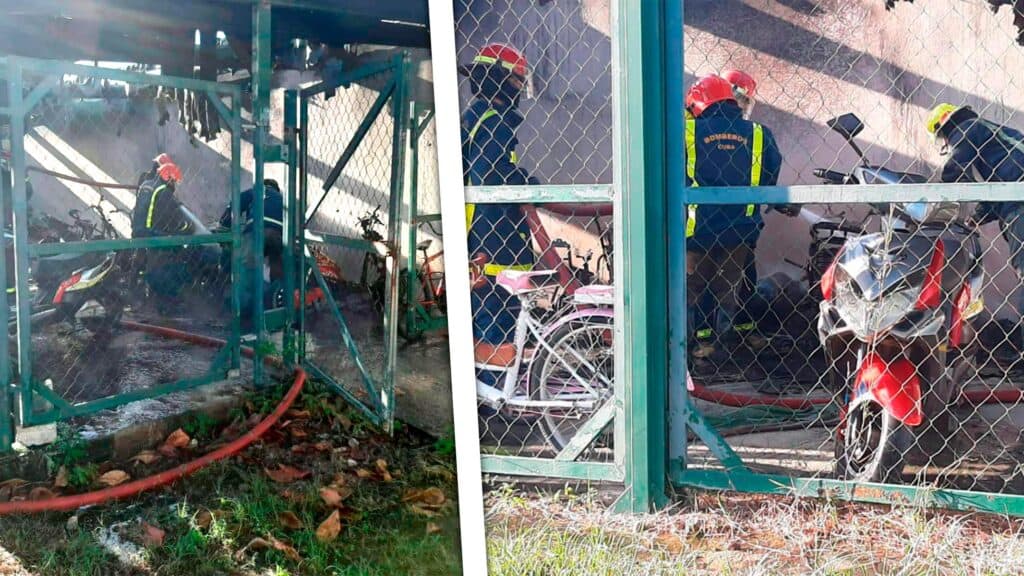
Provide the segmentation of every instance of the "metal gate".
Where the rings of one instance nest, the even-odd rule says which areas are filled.
[[[325,382],[385,430],[391,431],[394,414],[395,377],[399,300],[399,265],[402,257],[401,234],[403,222],[412,222],[412,210],[405,200],[410,182],[407,155],[413,110],[408,94],[409,55],[405,51],[380,63],[370,64],[339,74],[324,73],[324,80],[306,88],[285,92],[285,124],[290,153],[288,197],[292,218],[287,245],[295,247],[298,300],[303,303],[296,340],[291,340],[290,327],[285,330],[285,349],[294,341],[294,356],[315,376]]]
[[[109,123],[83,113],[71,114],[60,89],[73,79],[82,85],[109,84],[123,91],[125,107],[112,114],[117,118],[135,118],[149,109],[138,104],[157,91],[207,102],[217,124],[230,133],[207,138],[208,155],[222,158],[216,179],[222,202],[238,207],[241,146],[241,91],[238,86],[124,70],[10,56],[0,60],[0,77],[6,89],[6,102],[0,109],[0,122],[9,132],[3,151],[2,174],[6,186],[11,186],[12,206],[0,206],[0,212],[13,215],[13,261],[0,257],[0,278],[4,279],[4,292],[14,297],[14,317],[6,304],[0,307],[9,329],[16,327],[16,338],[0,340],[0,453],[8,449],[12,443],[10,415],[23,427],[35,426],[93,414],[139,400],[144,400],[222,380],[240,369],[241,231],[237,209],[230,229],[193,235],[132,238],[126,215],[134,204],[134,194],[116,192],[133,186],[121,184],[108,171],[127,181],[127,174],[148,162],[147,149],[135,143],[107,149],[103,160],[94,163],[73,144],[90,136],[111,132]],[[230,251],[230,268],[223,285],[210,280],[207,289],[222,289],[229,302],[216,318],[209,318],[215,338],[195,338],[215,345],[215,350],[192,365],[183,377],[155,376],[153,384],[124,389],[112,385],[113,375],[128,362],[99,344],[76,348],[80,341],[49,345],[58,338],[46,329],[58,315],[49,298],[34,300],[40,291],[41,258],[94,256],[111,264],[98,278],[116,277],[136,253],[143,250],[176,250],[190,266],[196,266],[202,249],[216,246]],[[29,171],[39,175],[35,185],[47,193],[47,178],[76,183],[67,195],[88,208],[84,212],[106,221],[110,234],[95,235],[72,241],[30,241]],[[108,328],[113,334],[153,332],[153,326],[138,322],[161,322],[159,317],[148,320],[126,304],[123,317],[108,310],[106,316],[116,318]],[[110,373],[94,374],[80,368],[88,364],[109,364]],[[63,377],[57,377],[52,349],[61,348]],[[197,168],[188,173],[195,182],[201,180]],[[78,209],[67,213],[78,221]],[[104,353],[109,360],[96,361]]]

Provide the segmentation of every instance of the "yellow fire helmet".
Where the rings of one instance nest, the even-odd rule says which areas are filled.
[[[931,110],[926,121],[926,129],[933,139],[937,138],[938,133],[941,129],[955,113],[962,109],[969,108],[968,106],[958,106],[948,103],[940,103]]]

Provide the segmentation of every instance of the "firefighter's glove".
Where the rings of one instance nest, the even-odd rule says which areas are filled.
[[[782,205],[777,205],[773,207],[777,211],[791,218],[799,216],[801,208],[797,205],[787,204]]]

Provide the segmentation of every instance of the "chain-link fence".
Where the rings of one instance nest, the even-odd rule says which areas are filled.
[[[308,252],[303,273],[307,295],[320,290],[324,299],[323,309],[303,316],[303,355],[317,375],[334,384],[374,420],[388,425],[394,413],[394,390],[399,334],[410,338],[411,326],[420,326],[410,313],[410,278],[418,288],[418,277],[400,271],[417,270],[415,258],[424,253],[424,261],[437,248],[420,244],[413,235],[420,199],[415,195],[423,167],[416,162],[421,144],[420,137],[430,120],[410,99],[409,55],[402,53],[385,60],[367,62],[339,77],[330,77],[299,92],[301,146],[298,164],[304,220],[299,227],[300,238]],[[439,278],[425,271],[427,281],[443,286],[443,272],[438,265]],[[422,268],[427,270],[436,257]]]
[[[600,107],[576,107],[574,86],[588,85],[590,97],[614,107],[599,88],[614,68],[629,78],[626,62],[606,66],[595,33],[628,30],[665,40],[641,58],[628,43],[616,52],[645,70],[642,88],[622,83],[616,92],[648,110],[667,110],[664,149],[682,157],[644,168],[669,174],[665,237],[650,218],[661,190],[645,190],[646,220],[626,220],[644,232],[615,231],[615,242],[667,242],[667,272],[654,260],[642,264],[645,279],[630,284],[643,290],[615,302],[615,289],[605,289],[611,318],[637,301],[658,302],[657,283],[668,276],[668,474],[677,484],[713,488],[844,496],[871,500],[920,499],[949,506],[1017,511],[1018,500],[971,493],[1020,493],[1020,360],[1024,355],[1021,321],[1018,216],[1023,195],[1013,183],[1024,181],[1024,136],[1014,126],[1023,102],[1012,73],[1020,59],[1016,17],[988,1],[684,2],[682,30],[658,29],[672,11],[623,1],[612,19],[601,19],[603,3],[583,1],[455,3],[463,111],[462,130],[477,375],[485,472],[609,479],[597,467],[563,465],[565,460],[598,459],[609,445],[630,476],[638,459],[657,456],[660,447],[631,443],[648,454],[624,454],[606,437],[612,429],[635,441],[633,424],[617,422],[662,401],[619,381],[611,387],[620,409],[601,414],[601,364],[590,350],[607,337],[599,327],[560,354],[549,342],[559,321],[590,330],[597,322],[566,317],[599,314],[602,304],[580,302],[603,283],[624,284],[631,257],[611,258],[593,204],[616,197],[609,178],[616,168],[595,132],[624,143],[616,162],[630,163],[643,147],[629,136],[664,129],[640,124],[623,101],[618,102],[624,133],[613,135]],[[614,351],[642,364],[665,360],[642,340]],[[684,53],[683,74],[670,70],[680,46]],[[881,488],[864,482],[901,483],[925,488]],[[618,173],[617,186],[635,186],[632,173]],[[615,200],[632,211],[637,206],[630,197]],[[689,90],[685,121],[680,86]],[[587,270],[585,254],[591,245],[596,256]],[[660,434],[649,420],[651,441]]]
[[[467,188],[466,218],[473,283],[471,298],[480,434],[486,472],[622,477],[621,459],[616,457],[614,418],[618,396],[615,381],[612,204],[612,103],[609,7],[607,3],[510,1],[494,3],[459,0],[455,2],[456,41],[461,77],[463,159]],[[572,467],[574,461],[598,466]]]
[[[109,64],[103,68],[11,57],[4,64],[6,118],[2,165],[4,220],[7,242],[5,266],[6,305],[10,331],[10,358],[4,353],[4,373],[10,365],[20,402],[19,423],[27,426],[81,415],[223,379],[240,368],[241,308],[254,306],[243,298],[242,223],[239,218],[241,105],[239,88],[210,82],[161,76],[138,66]],[[165,337],[167,328],[221,340],[213,349]]]
[[[1021,325],[1020,189],[1012,185],[953,186],[957,183],[999,183],[1024,181],[1024,141],[1018,111],[1024,103],[1011,72],[1022,63],[1011,11],[993,12],[998,2],[951,1],[900,3],[885,11],[883,2],[691,2],[685,2],[685,80],[692,119],[686,129],[688,205],[679,224],[686,237],[686,333],[688,338],[689,400],[674,407],[673,418],[696,420],[677,479],[688,485],[783,491],[811,486],[884,501],[926,492],[883,492],[831,480],[908,484],[946,491],[945,505],[968,506],[964,491],[1022,494],[1020,424],[1024,349]],[[982,507],[1006,511],[1020,508],[1012,500],[995,500]],[[756,80],[756,89],[745,84],[737,69]],[[787,186],[762,192],[751,186]]]

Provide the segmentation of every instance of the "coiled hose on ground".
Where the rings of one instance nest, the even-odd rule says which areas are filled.
[[[83,507],[131,497],[145,491],[170,484],[191,474],[214,462],[236,455],[265,434],[284,414],[289,409],[304,387],[308,375],[300,368],[296,368],[294,381],[275,410],[245,434],[228,444],[197,459],[151,476],[114,487],[86,493],[62,496],[43,500],[10,502],[0,503],[0,515],[74,510]],[[127,321],[123,321],[122,326],[129,329],[210,347],[224,346],[226,342],[219,339],[164,327]],[[253,349],[243,347],[242,352],[247,357],[253,357]],[[267,363],[279,363],[279,358],[267,358]]]

